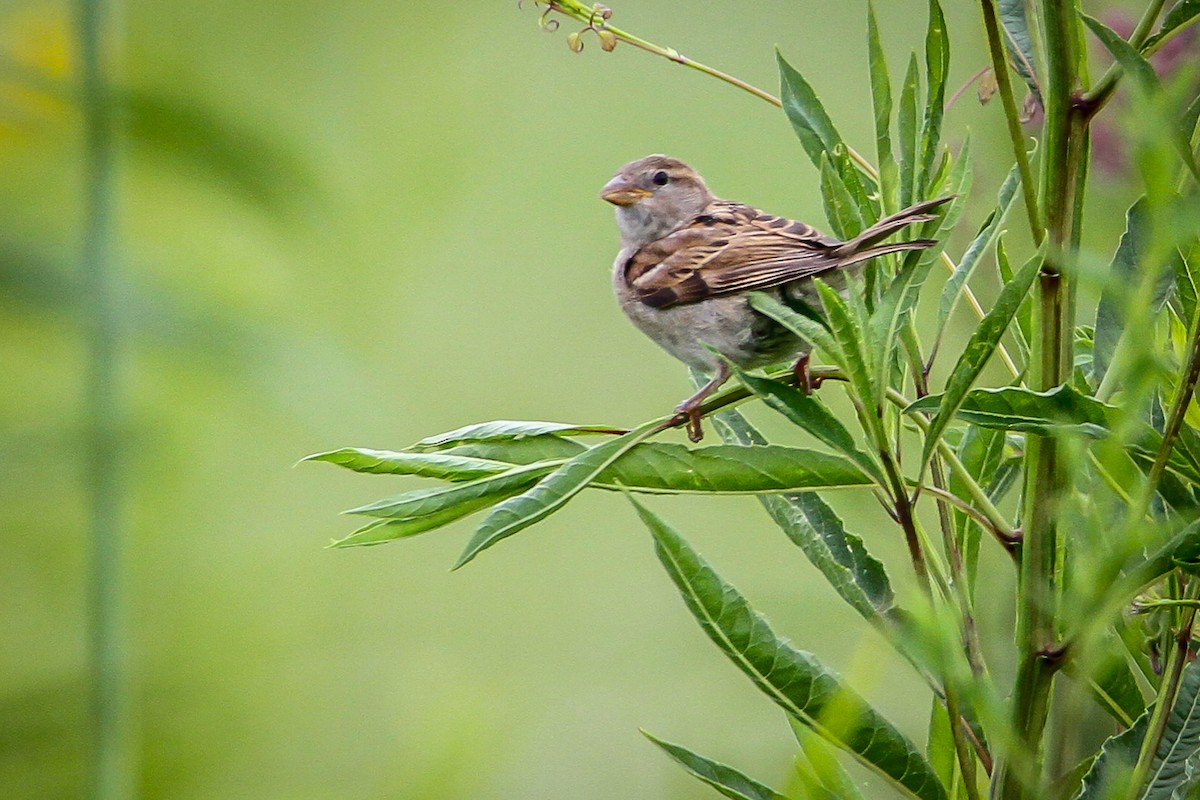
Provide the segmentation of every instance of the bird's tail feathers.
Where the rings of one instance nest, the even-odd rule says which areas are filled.
[[[850,264],[890,252],[901,250],[921,249],[930,246],[932,242],[911,246],[917,242],[903,243],[898,247],[889,245],[884,248],[873,248],[876,244],[896,232],[912,224],[929,221],[936,217],[930,212],[953,199],[956,195],[949,195],[915,204],[879,221],[836,249],[836,253],[844,258],[844,264]]]
[[[891,243],[872,247],[849,254],[838,262],[838,268],[848,267],[890,253],[925,249],[934,245],[938,241],[931,239],[921,239],[903,242]]]

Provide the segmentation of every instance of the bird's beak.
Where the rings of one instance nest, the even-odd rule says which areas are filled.
[[[602,188],[600,196],[603,200],[618,206],[631,206],[650,196],[650,192],[635,185],[622,175],[617,175]]]

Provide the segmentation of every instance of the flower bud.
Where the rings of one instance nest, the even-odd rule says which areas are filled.
[[[600,43],[600,47],[606,52],[612,52],[615,48],[617,44],[617,37],[611,31],[603,29],[597,29],[596,32]]]
[[[569,48],[575,53],[579,53],[583,50],[584,46],[580,32],[572,32],[567,37],[567,43]]]

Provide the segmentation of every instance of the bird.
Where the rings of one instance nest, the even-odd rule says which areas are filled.
[[[699,442],[703,435],[699,414],[702,403],[731,376],[730,362],[745,370],[793,360],[800,385],[807,392],[809,345],[783,326],[749,306],[750,293],[763,291],[790,305],[798,301],[820,308],[814,277],[846,292],[845,271],[884,254],[929,248],[937,242],[932,239],[880,243],[908,225],[933,220],[935,210],[952,199],[953,195],[917,203],[876,223],[847,242],[831,237],[804,223],[760,211],[752,206],[715,197],[697,171],[676,158],[656,153],[625,164],[602,188],[600,198],[614,205],[621,245],[613,266],[613,287],[620,307],[635,326],[675,358],[712,378],[676,407],[672,424],[686,424],[689,440]]]

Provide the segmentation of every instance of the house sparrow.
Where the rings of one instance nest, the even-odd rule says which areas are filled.
[[[748,303],[749,292],[764,291],[784,302],[802,300],[819,309],[814,276],[843,291],[846,283],[839,271],[887,253],[928,248],[936,242],[926,239],[880,244],[883,239],[909,225],[933,219],[932,211],[952,197],[921,202],[882,220],[846,243],[825,235],[810,226],[714,196],[699,175],[684,162],[662,155],[651,155],[625,165],[601,190],[600,197],[614,205],[622,243],[613,268],[614,290],[622,309],[635,325],[669,353],[691,367],[712,376],[708,383],[676,408],[680,422],[687,421],[689,439],[702,439],[699,409],[702,402],[730,377],[727,360],[743,368],[764,366],[797,357],[796,372],[807,391],[808,345],[775,321],[753,310]]]

